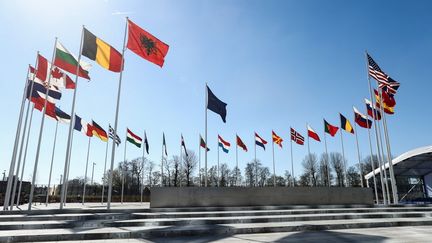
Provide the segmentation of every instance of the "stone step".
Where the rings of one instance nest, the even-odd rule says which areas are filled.
[[[92,220],[98,220],[98,219],[102,220],[127,219],[132,217],[130,213],[124,214],[126,213],[84,213],[82,214],[59,214],[37,215],[27,215],[23,214],[13,215],[0,215],[0,222],[15,221],[24,221],[22,220],[31,221],[57,220],[73,220],[77,221]]]

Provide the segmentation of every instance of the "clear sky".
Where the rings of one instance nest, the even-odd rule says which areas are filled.
[[[150,159],[159,165],[161,156],[162,131],[166,134],[169,156],[180,154],[180,133],[184,136],[188,148],[197,151],[199,134],[204,132],[204,102],[206,81],[217,96],[228,104],[227,124],[223,123],[217,114],[208,113],[209,148],[209,167],[216,164],[217,134],[234,144],[236,132],[250,149],[247,153],[239,151],[239,164],[242,169],[253,157],[254,130],[270,142],[272,128],[285,140],[283,149],[275,148],[276,171],[281,174],[290,167],[289,130],[291,126],[305,136],[307,122],[323,137],[323,118],[339,126],[339,111],[353,122],[352,105],[364,111],[363,98],[368,97],[364,52],[368,50],[384,71],[402,84],[397,95],[396,114],[388,118],[393,155],[398,155],[413,148],[430,144],[431,116],[428,107],[431,87],[429,74],[432,55],[432,4],[427,1],[346,1],[342,0],[320,1],[261,1],[257,0],[219,1],[117,1],[107,0],[83,1],[29,1],[19,0],[0,2],[0,36],[2,57],[0,61],[2,99],[1,107],[0,172],[9,169],[20,103],[28,64],[33,64],[37,51],[51,59],[55,36],[69,50],[78,55],[82,25],[120,51],[122,47],[126,16],[168,44],[170,48],[162,69],[129,51],[125,52],[125,67],[119,117],[119,134],[124,141],[126,126],[141,136],[146,128],[150,146]],[[80,78],[75,112],[88,122],[93,119],[105,128],[114,123],[116,95],[119,75],[106,70],[90,60],[82,58],[93,65],[90,83]],[[45,124],[37,183],[47,183],[55,125],[53,120],[47,119]],[[87,144],[88,138],[75,131],[70,178],[84,175]],[[53,175],[56,184],[63,172],[68,126],[63,124],[59,128]],[[29,180],[33,169],[37,139],[42,113],[35,112],[24,179]],[[95,177],[98,182],[102,176],[105,144],[93,137],[89,164],[96,162]],[[357,162],[355,137],[344,132],[345,151],[350,166]],[[301,161],[307,153],[307,146],[293,145],[296,176],[302,170]],[[362,157],[369,154],[366,129],[358,130]],[[72,92],[67,89],[58,105],[70,114]],[[256,156],[272,169],[271,145],[266,151],[258,150]],[[221,159],[232,167],[236,164],[234,146],[228,154],[221,153]],[[341,151],[339,136],[335,138],[327,137],[329,151]],[[142,151],[129,144],[126,157],[130,159],[141,156]],[[311,151],[319,154],[324,151],[324,144],[311,140]],[[123,158],[123,145],[116,151],[116,162]]]

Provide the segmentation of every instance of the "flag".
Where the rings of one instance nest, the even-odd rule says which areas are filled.
[[[395,94],[400,85],[397,81],[394,80],[390,77],[384,72],[381,69],[378,65],[372,58],[369,54],[367,54],[368,64],[368,68],[369,76],[373,77],[374,79],[378,81],[379,85],[380,88],[388,91],[393,94]]]
[[[86,122],[80,117],[77,115],[75,115],[74,125],[74,129],[81,132],[85,134],[86,136],[91,137],[93,136],[92,129],[92,125]]]
[[[368,115],[376,120],[381,120],[381,112],[374,106],[373,106],[372,102],[367,99],[365,99],[366,108],[367,108]]]
[[[341,128],[350,133],[354,134],[354,130],[351,124],[347,118],[341,114],[340,113]]]
[[[142,138],[141,138],[135,134],[127,128],[126,141],[127,141],[133,144],[139,148],[141,147],[142,142]]]
[[[263,139],[255,132],[255,144],[261,147],[265,150],[265,144],[267,144],[267,141]]]
[[[272,138],[273,142],[280,146],[282,149],[282,145],[283,139],[279,136],[273,131],[272,132]]]
[[[144,138],[144,143],[147,154],[149,154],[149,144],[147,138],[146,133],[145,131]]]
[[[163,145],[165,154],[167,157],[167,149],[165,137],[164,132],[163,135]]]
[[[43,99],[47,99],[48,101],[49,102],[55,104],[61,97],[61,92],[53,86],[51,87],[54,89],[48,89],[42,83],[34,82],[30,80],[28,82],[27,93],[27,97],[39,97]],[[30,91],[32,91],[32,94],[30,94]]]
[[[58,90],[59,88],[74,89],[75,87],[75,83],[66,73],[62,72],[59,68],[55,66],[51,68],[51,63],[44,57],[39,54],[38,57],[38,67],[37,71],[31,68],[31,77],[28,78],[35,81],[42,84],[46,87],[48,87],[48,76],[49,71],[51,70],[51,74],[50,81],[50,89],[53,89],[54,85]],[[36,76],[33,75],[36,74]]]
[[[184,140],[183,136],[181,134],[181,145],[184,149],[186,156],[187,158],[188,156],[188,155]]]
[[[324,119],[324,126],[325,132],[329,134],[334,137],[337,132],[339,128],[330,124]]]
[[[88,70],[92,67],[88,64],[81,61],[80,60],[80,65],[78,65],[78,62],[76,58],[58,41],[56,43],[56,48],[54,65],[72,74],[76,74],[78,66],[79,66],[78,74],[81,77],[90,80],[90,78],[88,74]]]
[[[382,98],[382,102],[379,101],[381,100],[380,97],[380,96],[377,90],[374,89],[376,104],[377,108],[380,108],[382,103],[383,111],[388,114],[394,114],[394,109],[396,104],[395,100],[393,96],[388,94],[387,91],[382,90],[381,94]]]
[[[359,126],[364,128],[368,128],[368,129],[372,127],[372,121],[365,115],[360,112],[354,107],[353,107],[355,119],[355,121]]]
[[[57,107],[55,108],[56,120],[57,120],[62,123],[70,123],[71,116],[64,112],[58,108]]]
[[[320,142],[320,138],[318,134],[308,125],[307,124],[308,136],[314,139],[315,140]]]
[[[57,120],[56,111],[55,113],[56,108],[55,103],[54,103],[49,100],[45,100],[44,95],[39,92],[35,90],[33,90],[31,94],[30,91],[30,87],[32,82],[29,82],[27,88],[27,92],[26,97],[34,104],[34,108],[35,108],[40,111],[43,111],[44,106],[46,105],[46,109],[45,114],[50,117],[56,120]]]
[[[116,144],[118,147],[121,143],[121,140],[119,136],[115,133],[114,129],[110,126],[110,123],[109,125],[109,138],[111,138]]]
[[[207,109],[208,109],[220,115],[224,123],[226,123],[226,112],[227,114],[226,108],[227,104],[218,99],[213,93],[207,85]]]
[[[229,152],[230,144],[230,143],[221,138],[219,134],[218,136],[218,146],[221,147],[224,152],[227,153]]]
[[[85,28],[84,29],[84,35],[83,40],[82,55],[87,57],[92,60],[95,61],[104,68],[114,72],[120,72],[121,70],[122,55],[114,48],[102,40],[97,37],[92,33]]]
[[[207,145],[206,144],[204,140],[201,136],[200,134],[200,146],[205,149]],[[210,150],[207,146],[207,151],[211,151]]]
[[[237,134],[236,136],[236,142],[237,146],[241,147],[246,153],[248,150],[246,146],[239,136]]]
[[[102,127],[92,120],[92,134],[100,139],[105,142],[109,141],[108,140],[108,137],[106,132]]]
[[[147,60],[161,67],[162,67],[164,63],[164,59],[168,51],[169,46],[158,39],[128,19],[128,37],[127,48],[134,52],[134,53]]]
[[[291,132],[291,140],[300,145],[304,145],[304,137],[292,128],[290,128]]]

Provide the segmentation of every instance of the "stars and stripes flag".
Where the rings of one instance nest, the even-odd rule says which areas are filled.
[[[110,124],[109,126],[109,138],[111,138],[116,144],[118,147],[121,143],[121,141],[120,137],[116,134],[114,130],[111,126]]]
[[[291,140],[300,145],[304,145],[304,137],[299,133],[292,128],[290,128],[291,132]]]
[[[369,76],[373,77],[374,79],[378,81],[379,85],[379,88],[384,90],[390,93],[391,94],[396,94],[398,88],[399,88],[400,84],[396,81],[390,77],[383,71],[381,69],[378,65],[372,58],[369,54],[367,54],[368,64],[368,68]]]

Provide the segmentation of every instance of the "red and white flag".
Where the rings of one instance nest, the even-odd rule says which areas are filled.
[[[308,125],[307,124],[308,135],[309,137],[314,139],[315,140],[319,142],[321,141],[319,135]]]

